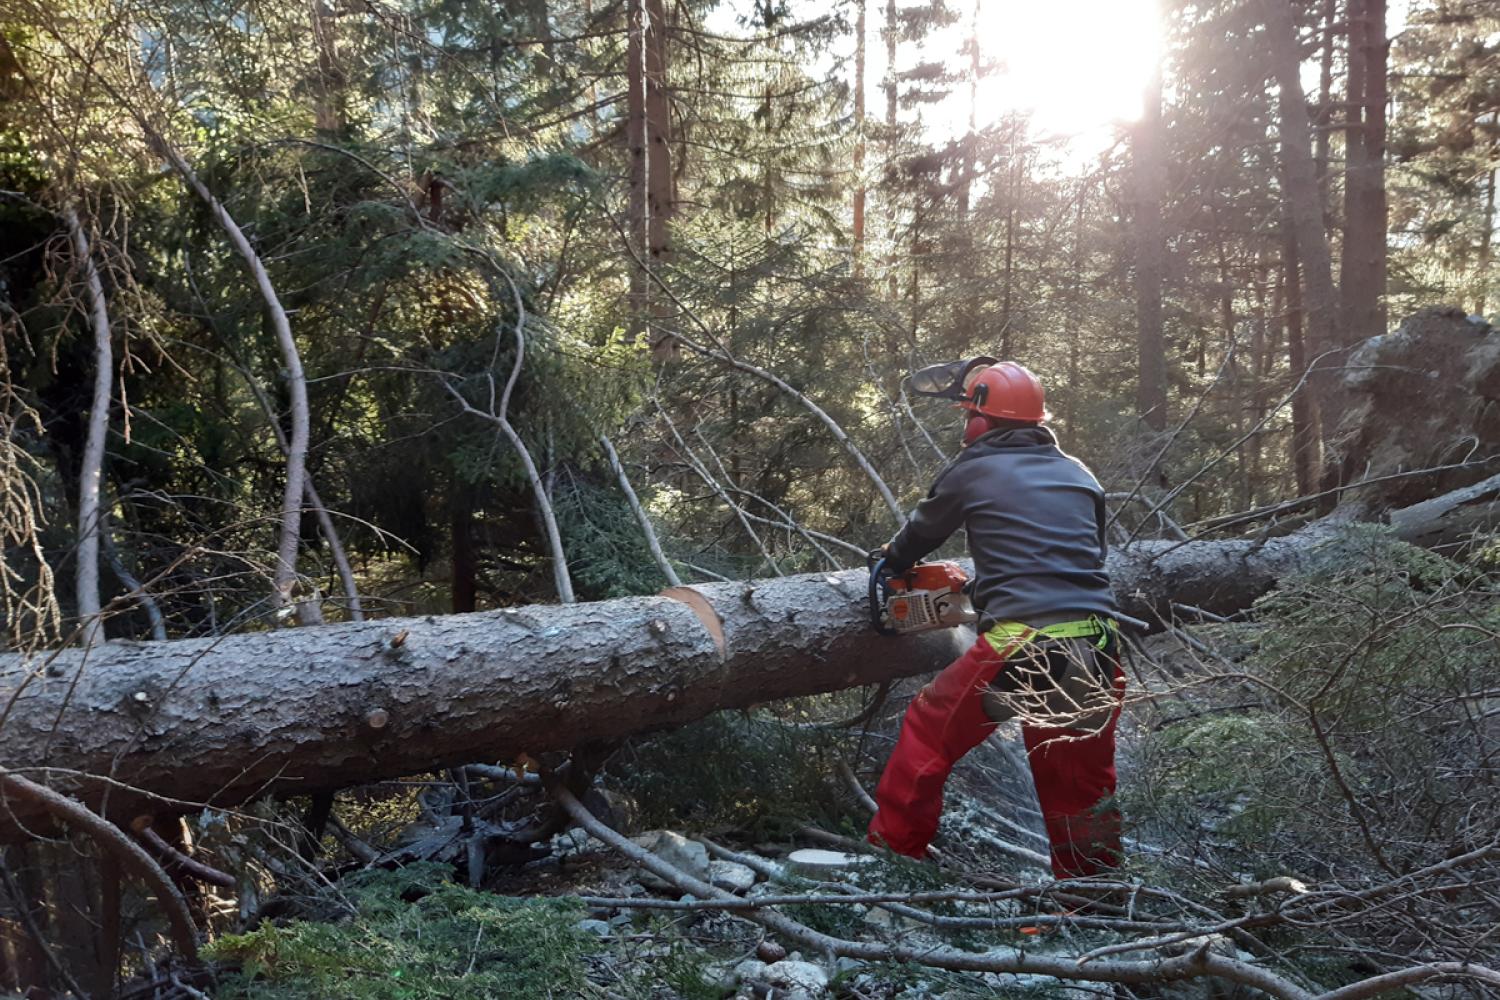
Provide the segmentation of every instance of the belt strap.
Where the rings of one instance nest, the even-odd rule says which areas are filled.
[[[1113,619],[1092,615],[1085,619],[1061,622],[1037,628],[1015,621],[999,621],[984,633],[986,639],[995,650],[1002,653],[1008,648],[1026,644],[1039,637],[1057,639],[1084,638],[1099,637],[1094,645],[1101,650],[1105,648],[1118,630],[1118,623]]]

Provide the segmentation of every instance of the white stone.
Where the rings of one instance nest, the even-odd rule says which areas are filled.
[[[801,991],[812,996],[822,995],[826,991],[829,980],[828,974],[820,967],[811,963],[786,959],[765,967],[764,978],[770,985],[780,987],[794,993]]]
[[[715,859],[709,862],[709,881],[718,888],[735,893],[744,893],[756,883],[756,872],[748,866],[731,861]]]
[[[748,958],[735,965],[732,971],[737,980],[752,980],[762,982],[766,982],[766,972],[768,967],[765,963],[753,958]]]
[[[709,860],[706,849],[700,844],[672,831],[659,830],[645,833],[632,838],[637,845],[654,854],[683,873],[699,880],[709,881]],[[650,871],[642,871],[639,876],[641,882],[648,887],[663,891],[674,891],[674,887]]]

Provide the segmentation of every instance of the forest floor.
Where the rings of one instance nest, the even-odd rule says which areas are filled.
[[[913,964],[869,963],[810,952],[723,908],[701,906],[575,826],[484,872],[478,891],[463,887],[463,851],[421,820],[392,835],[393,823],[413,810],[388,812],[399,794],[371,801],[362,832],[373,840],[405,842],[386,857],[402,867],[363,869],[307,891],[289,913],[219,939],[209,950],[224,970],[210,995],[247,1000],[308,998],[591,997],[642,1000],[758,998],[1076,997],[1114,995],[1108,985],[1027,976],[949,972]],[[920,678],[899,685],[871,723],[855,731],[819,728],[803,717],[844,711],[859,692],[721,715],[626,746],[602,772],[594,799],[619,829],[678,868],[746,899],[791,895],[969,893],[1003,886],[1044,886],[1052,877],[1039,862],[1047,849],[1018,732],[1012,724],[964,759],[950,784],[937,865],[870,853],[839,869],[798,865],[792,853],[810,848],[857,849],[868,814],[852,785],[871,786]],[[1112,931],[1066,925],[1029,927],[1027,917],[1058,912],[1055,902],[1035,899],[925,902],[921,910],[895,912],[873,904],[796,903],[781,911],[817,931],[852,940],[1074,956],[1124,939]],[[1154,996],[1208,996],[1207,983],[1154,992]],[[416,794],[434,803],[432,784]]]

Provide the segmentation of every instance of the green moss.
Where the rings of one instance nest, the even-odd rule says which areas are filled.
[[[417,865],[401,870],[357,875],[341,888],[354,910],[353,917],[335,924],[295,921],[285,926],[265,925],[249,933],[224,937],[210,945],[208,956],[240,970],[223,978],[216,997],[249,1000],[346,1000],[463,1000],[499,997],[575,996],[587,990],[585,959],[602,947],[598,938],[576,928],[585,911],[576,900],[542,898],[516,899],[472,891],[445,881],[439,866]]]

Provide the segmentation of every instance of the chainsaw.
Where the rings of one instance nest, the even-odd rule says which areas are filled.
[[[882,634],[899,635],[955,626],[975,621],[977,615],[964,589],[968,582],[967,573],[955,562],[918,563],[901,575],[887,572],[884,557],[872,552],[868,595],[872,624]]]

